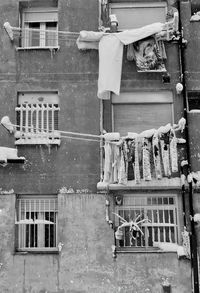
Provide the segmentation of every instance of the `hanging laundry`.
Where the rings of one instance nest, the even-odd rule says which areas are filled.
[[[104,182],[109,183],[111,178],[112,166],[112,149],[110,143],[106,142],[105,143],[104,147],[105,155],[104,172]]]
[[[81,30],[78,38],[76,42],[78,49],[81,50],[95,49],[98,50],[99,48],[99,42],[102,37],[103,37],[104,33],[105,32],[97,32]]]
[[[127,146],[125,140],[122,144],[121,149],[121,155],[119,169],[119,184],[125,184],[123,185],[127,184],[127,180],[128,166],[127,150]]]
[[[169,144],[169,133],[171,132],[166,132],[168,133],[164,133],[160,134],[160,141],[161,151],[162,163],[163,161],[164,174],[165,176],[170,177],[171,175],[170,165],[170,161]]]
[[[128,61],[132,61],[135,60],[135,55],[133,45],[132,43],[128,45],[127,48],[127,59]]]
[[[158,44],[153,37],[150,37],[143,40],[137,41],[139,42],[134,43],[133,47],[134,51],[136,64],[138,71],[166,71],[166,69],[163,61],[163,57],[161,56]]]
[[[135,179],[135,183],[138,184],[140,183],[140,174],[139,159],[139,140],[137,136],[135,139],[135,162],[134,167]]]
[[[135,145],[134,140],[127,140],[127,150],[128,166],[128,180],[133,180],[134,178],[134,165],[135,149]]]
[[[151,144],[150,139],[146,138],[143,138],[143,143],[142,148],[143,158],[142,163],[143,161],[143,179],[146,181],[150,181],[151,179],[151,169],[150,160]]]
[[[182,234],[183,245],[185,254],[188,259],[192,258],[191,257],[190,248],[190,234],[186,229],[186,227],[184,227],[184,231],[180,234]]]
[[[127,45],[155,34],[163,30],[164,24],[160,23],[154,23],[137,29],[128,30],[118,33],[111,33],[113,34],[103,36],[100,40],[99,45],[99,67],[98,90],[98,97],[101,99],[110,99],[110,92],[114,92],[118,96],[120,92],[121,77],[122,67],[123,49],[123,45]]]
[[[177,144],[177,139],[175,135],[175,131],[172,129],[171,129],[169,138],[170,148],[170,156],[171,168],[172,172],[178,172],[178,161]]]
[[[163,41],[157,41],[155,37],[155,40],[159,49],[160,55],[163,60],[166,60],[167,58],[167,56],[164,43]]]
[[[112,166],[113,170],[113,183],[118,183],[119,179],[119,174],[118,176],[120,165],[120,146],[116,144],[114,144],[112,145],[113,157],[113,162]]]
[[[159,145],[158,132],[156,131],[153,136],[152,142],[153,150],[153,156],[155,171],[156,177],[157,179],[161,179],[162,177],[161,162],[160,149]]]

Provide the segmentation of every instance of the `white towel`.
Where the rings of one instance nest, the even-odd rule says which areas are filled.
[[[98,97],[102,99],[109,99],[110,97],[110,92],[114,92],[117,95],[119,95],[120,91],[121,75],[122,67],[123,45],[118,38],[117,39],[114,35],[110,34],[110,35],[105,36],[100,40],[99,47],[99,68],[98,91]]]

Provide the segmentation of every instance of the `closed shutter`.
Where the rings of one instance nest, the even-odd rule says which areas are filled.
[[[165,23],[166,21],[166,3],[163,2],[161,3],[156,2],[152,3],[130,3],[124,2],[126,3],[111,3],[110,6],[110,14],[114,14],[117,16],[118,24],[118,30],[133,29],[137,28],[157,22]]]
[[[152,92],[151,94],[142,92],[144,93],[133,93],[125,94],[121,94],[119,98],[117,98],[115,104],[115,99],[113,99],[113,130],[120,133],[122,136],[127,135],[127,132],[135,132],[139,133],[145,130],[153,128],[158,128],[169,123],[173,123],[172,96],[169,91],[169,96],[167,99],[167,93],[158,92],[154,95]],[[160,98],[158,97],[160,93]],[[119,100],[121,96],[121,101]],[[145,98],[145,94],[147,95]]]
[[[58,20],[58,10],[54,8],[50,8],[50,7],[48,8],[31,8],[23,9],[23,20],[24,24],[26,22],[32,23],[33,22],[57,22]]]

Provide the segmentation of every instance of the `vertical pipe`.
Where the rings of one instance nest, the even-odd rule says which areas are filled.
[[[183,87],[184,109],[184,117],[186,120],[185,135],[186,133],[186,146],[188,165],[188,173],[192,172],[191,171],[190,155],[189,134],[188,126],[187,107],[187,91],[186,87],[185,66],[185,53],[184,55],[185,46],[183,36],[183,30],[181,20],[182,17],[180,16],[181,12],[181,6],[180,4],[181,0],[178,0],[179,20],[179,31],[181,32],[179,45],[180,63],[180,69]],[[191,262],[193,278],[193,287],[194,293],[199,293],[199,286],[198,265],[197,240],[196,237],[194,222],[193,218],[194,214],[193,203],[193,189],[192,182],[190,182],[189,185],[189,210],[190,212],[191,230],[190,242],[191,246]],[[185,190],[183,190],[183,197],[185,193]]]
[[[103,139],[101,136],[100,143],[100,180],[102,183],[103,179]],[[103,133],[103,101],[104,100],[100,99],[100,132],[102,136]]]

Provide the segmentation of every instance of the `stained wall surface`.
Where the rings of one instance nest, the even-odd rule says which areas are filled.
[[[111,247],[114,243],[114,232],[107,224],[105,218],[105,195],[96,193],[96,185],[100,178],[99,144],[95,142],[82,141],[62,138],[60,146],[18,146],[18,155],[26,158],[26,164],[9,164],[5,167],[0,167],[0,237],[1,241],[0,250],[0,291],[10,293],[56,293],[105,292],[140,293],[145,292],[162,293],[161,283],[163,278],[168,277],[172,285],[172,293],[180,292],[185,293],[191,292],[190,263],[186,260],[178,261],[176,253],[161,253],[119,254],[113,260]],[[60,49],[54,53],[48,50],[17,50],[18,40],[11,42],[3,28],[3,23],[9,21],[12,26],[19,26],[19,2],[14,0],[0,1],[0,32],[1,36],[0,43],[0,117],[8,115],[12,122],[16,122],[15,108],[17,104],[17,93],[21,91],[58,91],[60,103],[59,130],[96,134],[100,133],[99,101],[96,96],[97,90],[98,68],[98,52],[94,50],[81,53],[77,48],[76,43],[77,33],[70,39],[62,39],[60,43]],[[16,254],[15,249],[15,199],[17,194],[58,194],[59,208],[58,214],[59,234],[59,241],[64,244],[60,254]],[[174,109],[175,123],[183,115],[183,106],[182,101],[175,91],[175,85],[179,80],[179,60],[177,44],[166,44],[167,56],[167,66],[171,79],[170,83],[164,84],[160,73],[149,74],[145,73],[138,75],[134,63],[129,63],[124,59],[121,88],[123,92],[137,89],[150,90],[172,90],[174,98]],[[60,0],[58,4],[59,12],[59,30],[78,32],[83,29],[96,31],[98,27],[98,1],[88,0]],[[1,127],[0,132],[0,146],[14,147],[14,137]],[[105,126],[107,131],[111,130],[109,108],[104,107],[108,114],[105,118]],[[60,194],[61,189],[66,191]]]

